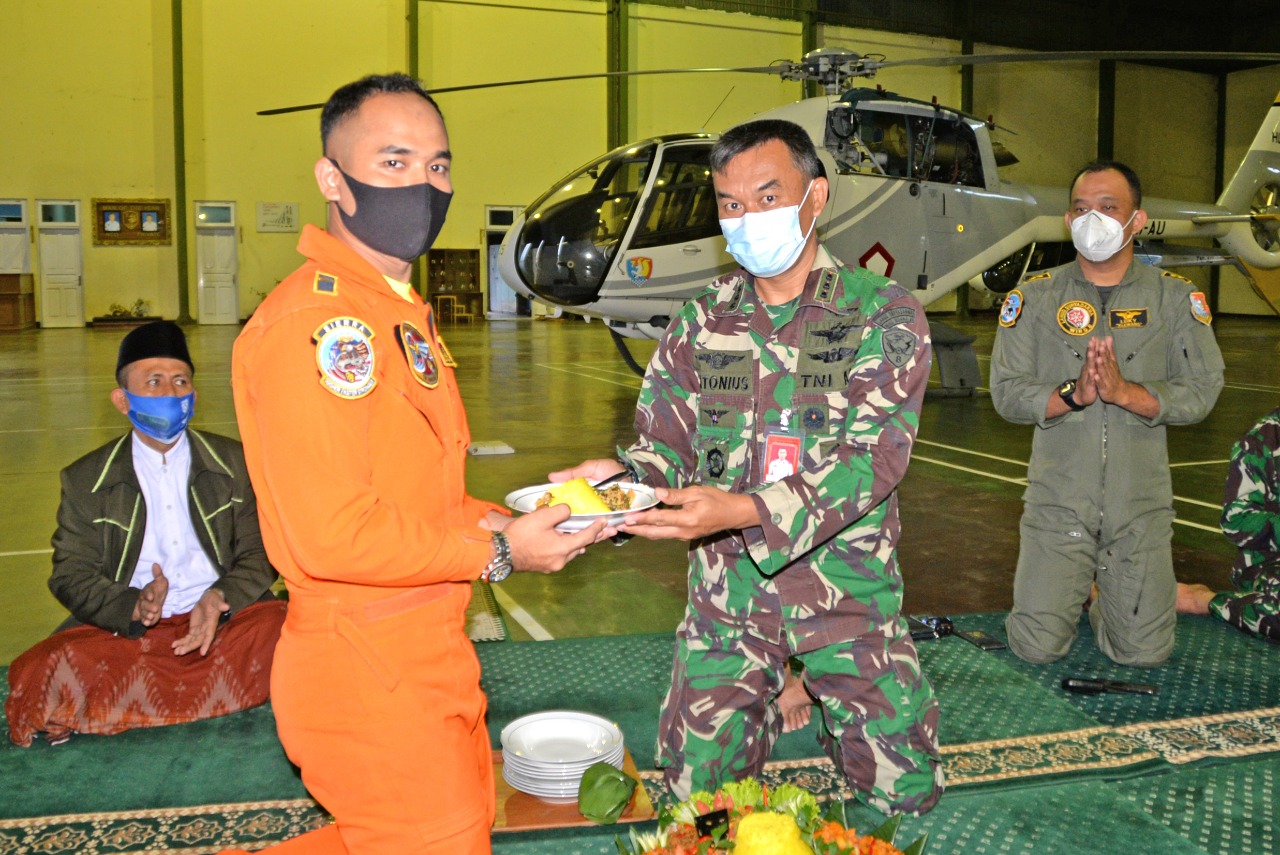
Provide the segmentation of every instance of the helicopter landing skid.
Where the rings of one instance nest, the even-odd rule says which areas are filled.
[[[637,375],[643,377],[646,369],[637,362],[630,352],[625,342],[625,338],[610,327],[609,331],[615,345],[623,359],[631,370]]]

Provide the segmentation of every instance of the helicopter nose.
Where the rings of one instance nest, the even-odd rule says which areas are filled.
[[[498,261],[498,268],[501,279],[516,293],[529,299],[534,299],[540,296],[531,290],[522,277],[516,261],[519,238],[525,224],[525,215],[522,213],[517,216],[504,237],[499,248]]]
[[[582,305],[597,299],[607,271],[608,258],[594,239],[599,221],[598,202],[587,194],[564,203],[530,209],[520,218],[507,241],[512,251],[504,254],[503,264],[511,265],[513,277],[510,281],[518,281],[534,296],[552,304],[568,306]]]

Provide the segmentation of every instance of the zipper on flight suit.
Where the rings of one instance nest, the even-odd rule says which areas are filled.
[[[1140,584],[1138,592],[1138,596],[1135,601],[1132,614],[1136,616],[1138,613],[1141,602],[1142,587]],[[1124,359],[1124,364],[1127,365],[1133,360],[1140,348],[1132,350]]]

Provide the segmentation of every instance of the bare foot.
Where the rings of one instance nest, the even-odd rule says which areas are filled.
[[[1213,590],[1202,584],[1191,584],[1177,583],[1176,611],[1180,613],[1205,615],[1209,614],[1208,607],[1215,594]]]
[[[787,675],[783,690],[779,695],[776,702],[783,717],[783,732],[791,732],[806,727],[810,721],[813,702],[801,680],[788,668]]]

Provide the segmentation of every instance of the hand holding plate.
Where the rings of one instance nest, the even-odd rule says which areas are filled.
[[[736,530],[759,525],[759,517],[753,499],[749,495],[728,492],[714,487],[696,485],[680,489],[656,488],[657,500],[671,507],[639,513],[628,513],[619,527],[623,532],[654,540],[665,539],[692,540],[726,530]]]
[[[567,521],[570,515],[568,506],[557,505],[535,510],[511,521],[504,529],[509,541],[515,570],[548,573],[557,572],[574,558],[583,554],[588,546],[613,534],[616,530],[607,528],[604,520],[598,520],[573,533],[565,533],[557,530],[557,526]]]

